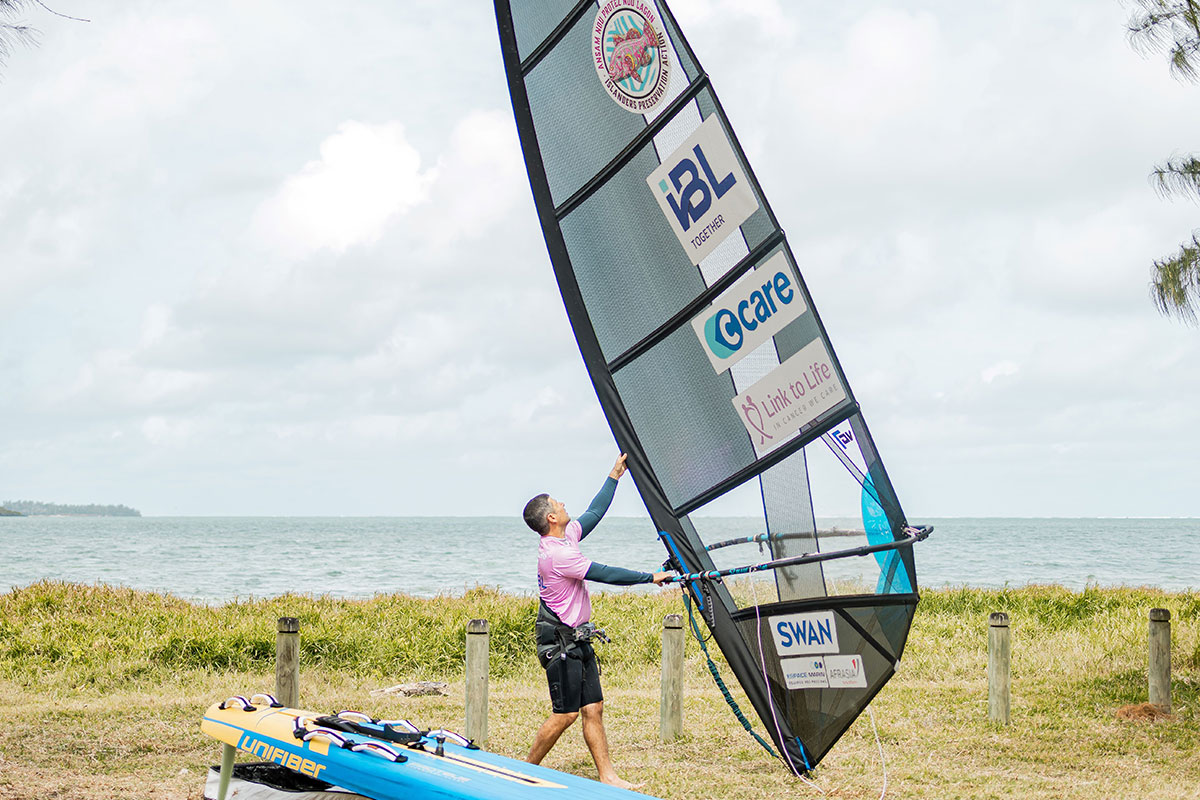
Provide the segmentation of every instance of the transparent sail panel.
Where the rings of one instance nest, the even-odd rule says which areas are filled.
[[[818,439],[713,503],[700,507],[689,516],[716,569],[731,570],[823,554],[828,556],[880,544],[895,538],[877,509],[874,492],[864,487],[859,476],[833,454],[826,439]],[[758,604],[880,594],[905,594],[912,591],[902,549],[789,564],[725,578],[739,610]],[[865,505],[866,512],[818,521],[813,510],[810,464],[821,476],[823,488],[832,495]],[[761,515],[728,516],[713,509],[762,507]],[[848,422],[834,431],[850,428]]]

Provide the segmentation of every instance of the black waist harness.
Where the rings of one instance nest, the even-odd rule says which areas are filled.
[[[595,655],[590,643],[591,639],[598,638],[602,641],[609,641],[603,630],[588,622],[576,627],[567,626],[548,606],[544,600],[540,600],[535,625],[535,634],[539,661],[544,669],[556,659],[573,658],[587,660]]]

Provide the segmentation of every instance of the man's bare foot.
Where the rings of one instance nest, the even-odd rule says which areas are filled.
[[[644,783],[633,783],[626,781],[615,775],[608,778],[600,777],[601,782],[620,788],[630,790],[635,790],[644,786]]]

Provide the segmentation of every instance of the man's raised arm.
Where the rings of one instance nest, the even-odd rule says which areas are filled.
[[[578,519],[582,529],[581,538],[585,537],[594,529],[609,507],[614,496],[618,480],[626,471],[626,454],[621,454],[617,459],[604,484],[599,492],[592,501],[587,510],[580,515]]]

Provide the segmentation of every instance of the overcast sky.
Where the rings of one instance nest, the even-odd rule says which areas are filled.
[[[608,471],[616,451],[568,327],[534,211],[507,96],[491,2],[55,0],[54,9],[92,21],[75,23],[32,7],[25,19],[43,31],[39,48],[15,50],[0,74],[0,500],[128,504],[152,515],[516,515],[529,495],[545,490],[581,508]],[[1200,516],[1200,331],[1159,316],[1148,298],[1149,266],[1200,227],[1197,204],[1159,199],[1146,178],[1155,162],[1200,148],[1200,87],[1173,81],[1162,58],[1137,55],[1123,34],[1130,10],[1115,0],[815,2],[679,0],[671,6],[708,72],[786,233],[909,516]],[[816,497],[817,514],[853,513],[852,493]],[[620,491],[613,513],[644,513],[632,483]]]

